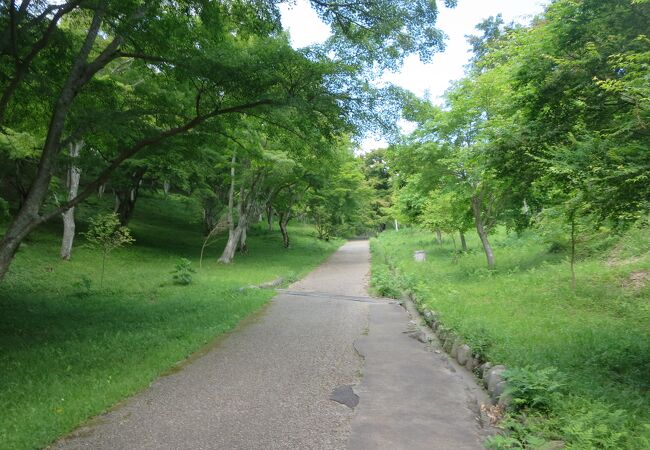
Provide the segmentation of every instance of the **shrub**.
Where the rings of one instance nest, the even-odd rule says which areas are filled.
[[[173,275],[173,279],[175,284],[183,285],[187,285],[191,284],[193,279],[192,274],[197,272],[191,267],[191,261],[185,258],[180,258],[175,266],[175,269],[171,272]]]
[[[401,291],[397,277],[390,273],[385,266],[381,266],[372,271],[371,282],[372,287],[379,296],[390,298],[399,298],[401,294]]]

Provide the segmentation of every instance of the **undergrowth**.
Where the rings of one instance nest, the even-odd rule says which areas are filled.
[[[519,235],[501,230],[492,238],[496,257],[496,271],[488,271],[478,238],[469,237],[470,249],[455,262],[450,238],[439,246],[430,232],[409,229],[384,233],[371,242],[373,254],[372,285],[378,295],[395,296],[409,290],[439,314],[444,325],[464,337],[485,359],[508,366],[514,401],[502,426],[506,432],[488,442],[492,448],[547,448],[559,440],[568,449],[650,449],[650,243],[650,230],[639,226],[620,236],[609,235],[606,243],[583,244],[577,266],[577,287],[572,291],[570,271],[566,255],[532,232]],[[426,262],[414,262],[414,250],[426,250]]]

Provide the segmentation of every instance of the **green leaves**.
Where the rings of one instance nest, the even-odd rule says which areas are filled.
[[[336,52],[337,56],[347,62],[373,68],[396,68],[408,54],[417,54],[423,61],[428,61],[435,52],[442,50],[444,34],[434,26],[439,13],[437,0],[365,0],[353,2],[342,2],[327,0],[312,0],[311,3],[324,21],[332,26],[333,34],[328,43],[328,47]],[[455,1],[447,0],[444,5],[451,7],[455,5]]]
[[[109,213],[96,216],[90,219],[90,223],[88,231],[83,234],[87,241],[89,246],[99,249],[106,255],[115,249],[131,244],[135,241],[127,227],[121,226],[117,214],[113,213]]]
[[[175,284],[177,284],[185,286],[191,284],[193,279],[193,274],[197,272],[192,268],[191,261],[186,258],[180,258],[176,264],[175,268],[172,272],[172,278]]]
[[[510,368],[502,375],[507,382],[505,394],[511,396],[512,400],[511,404],[516,412],[526,409],[536,411],[547,411],[552,408],[557,397],[561,392],[564,385],[562,376],[555,367],[548,367],[543,369],[523,368]]]

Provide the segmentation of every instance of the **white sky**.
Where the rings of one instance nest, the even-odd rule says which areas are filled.
[[[443,1],[439,0],[440,10],[437,25],[448,37],[445,52],[435,55],[430,64],[423,64],[417,56],[408,57],[400,71],[396,73],[386,73],[379,82],[389,82],[407,89],[420,96],[428,95],[436,103],[452,81],[461,78],[464,74],[464,65],[468,62],[470,55],[465,35],[478,34],[474,26],[487,17],[501,13],[506,23],[513,21],[527,23],[533,15],[541,12],[546,1],[542,0],[458,0],[458,6],[450,9],[443,7]],[[296,5],[280,4],[283,25],[290,33],[293,46],[297,48],[324,41],[329,36],[329,28],[321,22],[307,0],[296,0]],[[386,146],[385,142],[368,139],[361,144],[364,150]],[[408,130],[408,124],[402,124]]]

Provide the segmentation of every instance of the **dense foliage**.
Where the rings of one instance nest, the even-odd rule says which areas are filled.
[[[460,209],[471,213],[486,252],[489,267],[495,267],[488,235],[500,223],[517,230],[532,226],[555,227],[566,230],[563,241],[574,250],[582,235],[604,229],[622,230],[646,216],[650,206],[649,174],[650,170],[650,83],[648,79],[650,44],[647,34],[648,2],[631,0],[556,0],[528,27],[504,24],[500,17],[490,18],[478,27],[485,34],[469,38],[476,53],[466,75],[448,90],[442,109],[424,103],[411,107],[411,119],[419,123],[419,128],[391,151],[391,165],[395,173],[395,212],[405,221],[424,224],[449,231],[449,223],[458,231],[465,231]],[[457,204],[454,208],[437,209],[432,202]]]
[[[229,1],[72,0],[61,2],[29,1],[1,3],[0,15],[0,214],[10,213],[11,219],[0,244],[0,280],[4,277],[19,246],[36,227],[63,214],[67,229],[61,253],[65,260],[70,257],[74,225],[73,208],[93,196],[113,191],[121,224],[129,222],[141,189],[153,189],[203,197],[206,233],[210,233],[224,215],[231,238],[221,260],[228,262],[237,243],[245,249],[245,230],[262,210],[279,212],[287,247],[286,222],[299,204],[313,212],[326,206],[330,228],[350,223],[351,217],[335,217],[344,202],[348,211],[357,200],[330,199],[323,179],[342,171],[341,186],[356,194],[358,186],[348,180],[360,177],[360,167],[350,165],[340,150],[367,131],[394,133],[404,92],[394,87],[376,88],[369,82],[379,68],[397,67],[406,56],[415,52],[425,59],[442,47],[442,35],[435,27],[437,4],[431,1],[366,1],[347,3],[315,0],[310,3],[333,31],[326,44],[294,50],[280,24],[279,1]],[[309,205],[306,193],[320,197]]]

